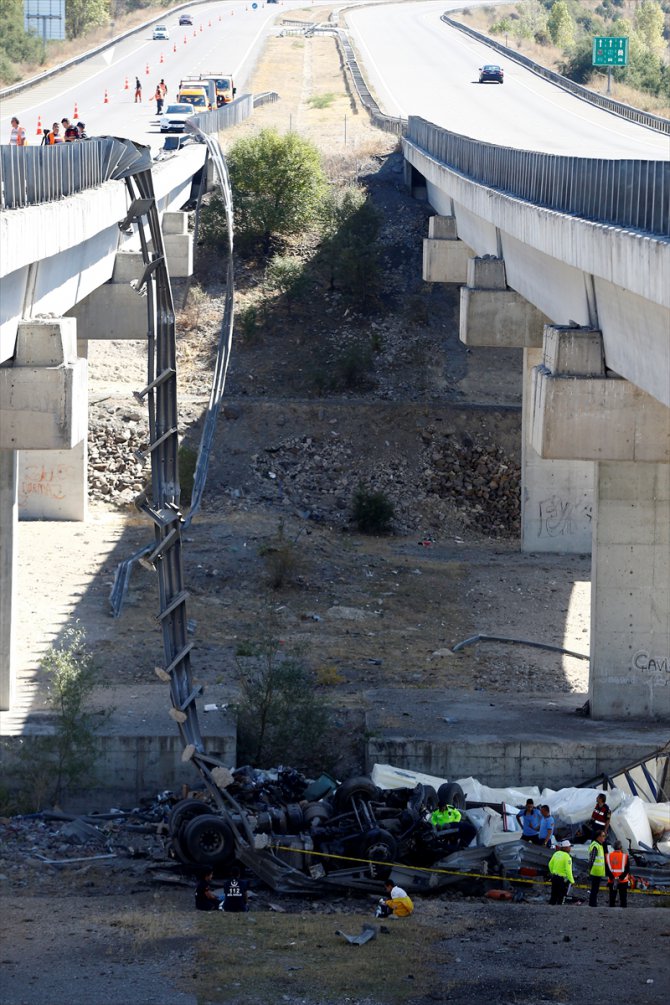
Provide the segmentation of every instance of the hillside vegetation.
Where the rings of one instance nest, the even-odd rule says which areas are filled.
[[[629,37],[629,66],[612,69],[612,96],[621,101],[663,116],[670,115],[670,73],[668,39],[670,35],[670,1],[649,0],[524,0],[514,5],[465,9],[454,16],[473,27],[502,41],[540,64],[556,70],[570,79],[602,93],[606,91],[607,73],[605,68],[592,66],[592,41],[594,36]]]

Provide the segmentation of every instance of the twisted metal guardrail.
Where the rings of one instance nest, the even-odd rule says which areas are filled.
[[[411,144],[472,180],[532,204],[591,221],[670,238],[670,161],[639,161],[568,157],[496,146],[450,132],[419,117],[410,116],[404,142]]]
[[[619,102],[605,95],[601,95],[547,68],[516,51],[462,23],[455,20],[445,13],[440,17],[443,22],[495,50],[507,58],[524,66],[532,72],[593,105],[603,108],[619,116],[638,123],[659,132],[670,134],[670,120]]]
[[[111,137],[101,137],[84,141],[41,147],[0,146],[0,209],[21,208],[60,199],[119,178],[133,158],[124,141]]]

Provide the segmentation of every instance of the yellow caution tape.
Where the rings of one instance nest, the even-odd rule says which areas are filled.
[[[377,865],[387,868],[399,867],[406,870],[426,873],[495,880],[517,884],[523,884],[551,886],[551,882],[540,878],[511,877],[487,873],[480,873],[429,867],[422,867],[386,861],[355,857],[304,849],[293,846],[285,846],[274,843],[273,849],[277,851],[283,851],[324,858],[368,865]],[[628,892],[641,895],[670,896],[670,890],[666,892],[653,890],[639,889],[629,886]],[[582,884],[570,884],[571,888],[589,890],[589,886]]]

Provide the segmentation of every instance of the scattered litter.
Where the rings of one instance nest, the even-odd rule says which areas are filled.
[[[117,857],[115,853],[103,854],[85,857],[81,857],[68,859],[54,859],[48,858],[39,853],[35,853],[35,857],[46,864],[53,865],[66,865],[97,860],[109,859]]]
[[[376,938],[377,930],[375,926],[365,923],[362,927],[361,933],[357,935],[348,935],[340,930],[336,930],[335,934],[342,937],[351,945],[362,945]],[[385,933],[388,933],[388,928]]]
[[[286,909],[281,906],[276,904],[270,903],[268,906],[270,910],[279,913],[286,913]]]

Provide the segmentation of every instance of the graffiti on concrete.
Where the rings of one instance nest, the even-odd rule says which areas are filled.
[[[19,502],[24,504],[32,497],[38,496],[60,501],[65,498],[68,483],[71,483],[74,476],[74,468],[70,465],[57,463],[52,466],[44,463],[26,465],[19,483]]]
[[[564,536],[572,536],[590,528],[592,517],[592,505],[583,501],[575,502],[564,499],[555,494],[539,502],[539,527],[538,536],[554,538]]]
[[[640,650],[633,655],[632,668],[639,671],[665,674],[670,676],[670,656],[651,655],[647,650]]]

